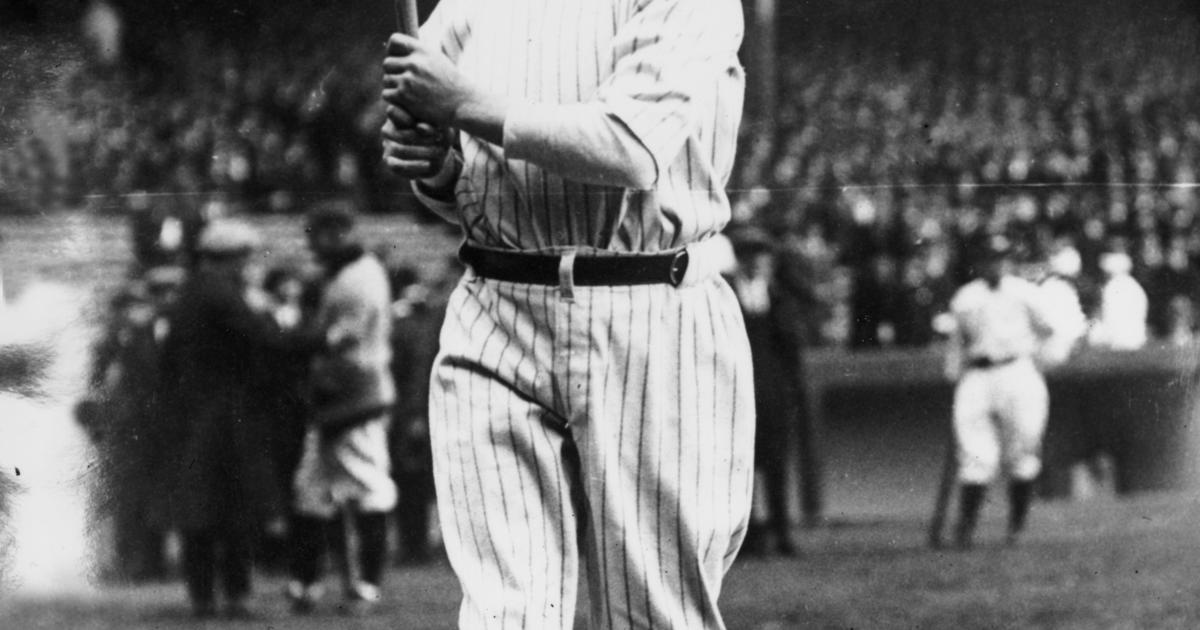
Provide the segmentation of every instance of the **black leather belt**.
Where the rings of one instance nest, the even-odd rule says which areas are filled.
[[[620,255],[578,256],[569,264],[574,285],[585,286],[607,286],[665,284],[677,286],[681,283],[688,266],[688,254],[686,250],[659,255]],[[529,284],[560,285],[564,256],[526,253],[486,249],[464,244],[459,253],[460,260],[471,267],[479,276],[497,280]]]
[[[994,368],[1013,363],[1017,360],[1017,356],[1010,356],[1001,358],[981,357],[975,357],[968,360],[967,364],[969,368],[982,369]]]

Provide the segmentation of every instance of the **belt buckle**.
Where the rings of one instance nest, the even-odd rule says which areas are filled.
[[[685,248],[674,254],[671,260],[668,273],[668,278],[669,282],[673,287],[677,287],[682,283],[688,267],[689,259],[688,252]]]

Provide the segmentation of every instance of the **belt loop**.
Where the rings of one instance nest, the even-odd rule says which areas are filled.
[[[561,255],[558,268],[559,286],[558,286],[560,298],[566,301],[573,301],[575,284],[574,273],[574,265],[576,257],[576,250],[571,249],[566,251]]]

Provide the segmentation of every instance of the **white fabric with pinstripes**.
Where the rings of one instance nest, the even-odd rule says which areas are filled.
[[[422,28],[422,38],[437,42],[464,74],[509,103],[502,148],[461,133],[463,171],[452,202],[424,198],[425,204],[462,227],[468,239],[479,245],[504,249],[551,250],[568,246],[581,248],[579,253],[650,253],[679,248],[718,233],[729,220],[729,204],[724,188],[732,167],[745,81],[736,54],[742,35],[742,10],[737,0],[443,0]],[[655,165],[645,173],[629,173],[629,165],[648,149]]]
[[[743,75],[736,58],[742,27],[741,5],[731,0],[443,0],[422,30],[422,37],[437,42],[465,74],[510,102],[502,148],[463,134],[462,170],[451,202],[422,197],[440,215],[460,224],[469,243],[497,249],[601,255],[655,253],[688,247],[693,259],[682,285],[575,287],[569,300],[557,287],[495,281],[468,272],[451,298],[431,387],[431,425],[439,505],[447,551],[463,588],[461,628],[571,628],[580,570],[586,571],[592,628],[724,628],[717,606],[721,582],[741,542],[750,505],[754,425],[750,356],[736,297],[708,262],[703,241],[723,228],[730,215],[725,193],[742,105]]]

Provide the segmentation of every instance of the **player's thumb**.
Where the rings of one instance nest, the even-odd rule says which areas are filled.
[[[396,32],[391,35],[386,44],[386,52],[388,56],[406,56],[416,51],[419,47],[420,43],[418,39],[403,33]]]
[[[413,128],[417,123],[416,119],[404,108],[389,104],[386,108],[386,114],[385,133],[388,129],[389,124],[392,130],[405,129]]]

